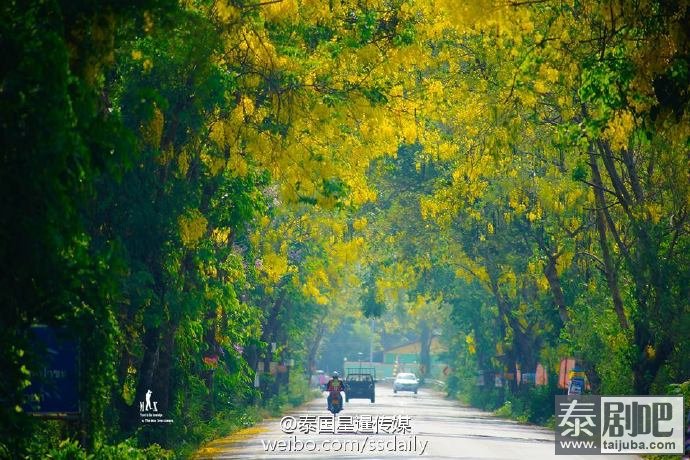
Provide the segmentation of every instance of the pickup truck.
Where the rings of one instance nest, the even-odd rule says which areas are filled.
[[[358,368],[349,370],[345,379],[345,399],[347,403],[351,399],[370,399],[371,403],[375,403],[375,370],[371,370],[363,368]]]

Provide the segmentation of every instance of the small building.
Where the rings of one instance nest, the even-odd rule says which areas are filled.
[[[419,371],[421,348],[421,342],[419,340],[386,349],[383,353],[383,362],[386,368],[390,370],[390,375],[385,376],[393,376],[398,372],[413,372],[419,375]],[[441,378],[445,363],[441,362],[439,356],[446,350],[437,337],[433,337],[431,341],[430,352],[431,368],[427,375],[433,378]]]

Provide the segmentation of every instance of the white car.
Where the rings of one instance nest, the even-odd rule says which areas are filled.
[[[411,391],[417,394],[419,385],[419,381],[413,373],[398,373],[394,382],[393,385],[394,394],[400,391]]]

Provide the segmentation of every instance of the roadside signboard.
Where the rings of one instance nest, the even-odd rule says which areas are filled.
[[[577,367],[576,367],[570,371],[570,381],[568,385],[568,395],[581,395],[585,392],[586,386],[586,376],[584,371]]]
[[[31,327],[33,349],[38,357],[37,374],[31,376],[31,384],[25,391],[28,401],[24,407],[25,411],[30,414],[63,417],[75,416],[80,412],[79,401],[78,357],[79,349],[77,341],[68,337],[64,330],[39,325]]]

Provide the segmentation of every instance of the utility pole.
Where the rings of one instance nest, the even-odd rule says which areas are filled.
[[[369,363],[371,367],[373,360],[373,351],[374,331],[375,324],[374,322],[374,318],[370,318],[370,340],[369,359]]]

